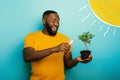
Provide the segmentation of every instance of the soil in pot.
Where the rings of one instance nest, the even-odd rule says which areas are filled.
[[[81,52],[80,50],[81,58],[84,59],[88,58],[88,57],[91,53],[91,51],[89,50],[82,50]]]

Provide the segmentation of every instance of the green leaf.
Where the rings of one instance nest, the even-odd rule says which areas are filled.
[[[78,38],[82,41],[87,43],[90,44],[91,40],[95,35],[94,35],[89,32],[84,32],[84,33],[78,36]]]

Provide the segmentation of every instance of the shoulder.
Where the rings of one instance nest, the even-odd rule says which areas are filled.
[[[62,33],[58,32],[57,35],[61,38],[63,38],[69,40],[69,37],[66,35]]]
[[[27,34],[26,36],[34,37],[39,35],[41,31],[36,31],[38,32],[32,32]]]

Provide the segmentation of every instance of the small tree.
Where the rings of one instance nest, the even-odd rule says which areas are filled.
[[[84,44],[87,51],[88,49],[88,44],[90,44],[91,40],[95,35],[94,35],[89,32],[84,32],[83,34],[78,36],[79,39],[84,42]]]

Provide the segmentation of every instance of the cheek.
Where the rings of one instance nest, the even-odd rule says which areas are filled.
[[[47,20],[46,23],[47,24],[50,26],[53,24],[50,20]]]
[[[51,22],[47,23],[50,25],[48,26],[52,26],[55,25]]]
[[[56,25],[59,26],[59,23]]]

